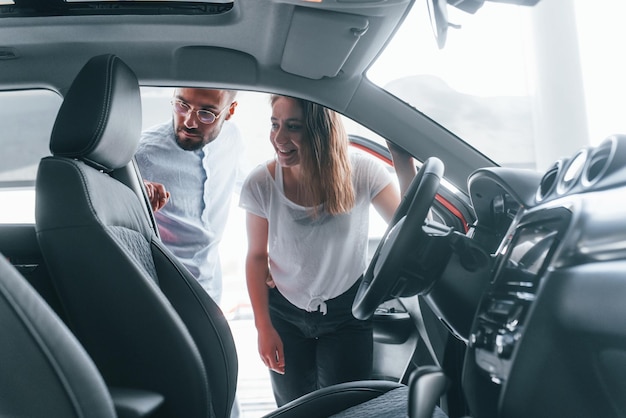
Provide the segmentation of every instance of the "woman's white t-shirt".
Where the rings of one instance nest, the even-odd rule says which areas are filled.
[[[239,205],[247,211],[268,220],[268,249],[271,275],[280,293],[294,305],[309,312],[319,310],[326,313],[326,301],[342,294],[356,282],[366,269],[370,202],[392,181],[392,177],[381,162],[365,154],[351,153],[352,179],[356,196],[355,206],[349,213],[331,216],[320,210],[317,217],[310,217],[311,209],[295,204],[286,197],[283,191],[282,170],[277,161],[275,180],[269,171],[267,162],[256,167],[249,175],[243,185]]]

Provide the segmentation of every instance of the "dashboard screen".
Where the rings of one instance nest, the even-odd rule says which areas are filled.
[[[518,269],[531,274],[535,275],[539,273],[554,242],[558,233],[552,225],[541,225],[532,227],[530,226],[518,230],[508,259],[508,267]]]

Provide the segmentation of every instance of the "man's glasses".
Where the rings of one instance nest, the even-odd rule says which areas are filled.
[[[195,109],[187,103],[179,99],[175,99],[171,101],[174,111],[179,115],[183,116],[187,116],[190,112],[195,111],[197,118],[201,123],[206,124],[211,124],[215,122],[215,121],[228,106],[221,110],[217,115],[210,111],[202,109]]]

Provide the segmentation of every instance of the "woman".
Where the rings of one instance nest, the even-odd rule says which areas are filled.
[[[258,335],[258,347],[261,358],[270,371],[274,394],[278,407],[318,388],[342,382],[371,378],[373,339],[371,321],[359,321],[352,316],[351,307],[360,282],[359,278],[366,267],[369,206],[373,205],[388,223],[401,199],[390,175],[381,163],[367,155],[349,154],[347,136],[338,114],[319,105],[300,99],[276,95],[271,98],[272,110],[270,139],[276,152],[276,158],[259,166],[250,173],[242,189],[240,206],[247,211],[248,251],[246,262],[246,278]],[[408,158],[403,160],[403,167],[414,166]]]

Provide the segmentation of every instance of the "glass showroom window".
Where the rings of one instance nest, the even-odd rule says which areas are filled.
[[[0,120],[2,120],[3,131],[0,137],[0,147],[3,151],[0,155],[0,223],[34,223],[34,187],[38,164],[41,158],[50,154],[48,145],[55,118],[62,101],[61,97],[57,93],[47,90],[40,89],[36,90],[27,90],[0,92]]]

